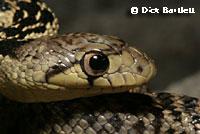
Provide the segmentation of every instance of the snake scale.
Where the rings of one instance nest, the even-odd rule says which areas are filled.
[[[59,26],[58,21],[51,9],[46,6],[46,4],[38,0],[1,0],[0,23],[0,92],[3,96],[0,99],[0,133],[3,134],[173,134],[200,134],[200,101],[199,99],[181,95],[166,93],[153,93],[142,89],[142,85],[150,80],[154,75],[156,71],[154,63],[146,54],[139,51],[135,48],[119,38],[114,36],[88,33],[72,33],[61,35],[57,35]],[[127,92],[131,91],[135,93]]]

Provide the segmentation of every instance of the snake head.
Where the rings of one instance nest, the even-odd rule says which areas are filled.
[[[65,67],[57,72],[62,72],[55,75],[48,75],[48,82],[52,84],[62,86],[65,90],[69,89],[70,93],[74,95],[72,98],[93,96],[99,94],[110,93],[123,92],[128,90],[142,85],[150,80],[154,76],[156,71],[154,62],[149,58],[146,54],[139,51],[134,47],[128,44],[122,40],[114,36],[103,35],[103,36],[95,34],[87,33],[77,33],[73,34],[70,34],[62,38],[62,41],[68,42],[68,46],[65,48],[68,48],[69,55],[64,57],[67,59],[61,63],[69,63],[64,65]],[[57,68],[62,68],[61,66]],[[51,71],[48,73],[51,74]],[[56,72],[58,71],[52,70]]]
[[[80,62],[82,70],[87,76],[88,81],[92,88],[96,89],[100,88],[102,93],[109,93],[127,91],[128,89],[137,87],[142,85],[150,80],[154,76],[156,71],[154,61],[149,58],[146,54],[139,51],[135,48],[116,37],[110,36],[104,36],[103,35],[104,39],[98,39],[100,40],[104,40],[105,44],[102,44],[102,41],[98,43],[94,44],[95,48],[88,47],[85,54],[82,57]],[[79,50],[82,52],[81,47]]]
[[[81,97],[85,97],[108,93],[124,92],[142,85],[150,80],[154,75],[156,71],[154,63],[147,55],[139,51],[134,47],[128,44],[122,40],[114,36],[102,35],[87,33],[72,33],[56,37],[44,37],[20,46],[21,47],[15,49],[15,57],[6,56],[2,57],[0,69],[3,77],[0,77],[3,82],[1,90],[1,93],[14,100],[25,102],[45,102],[63,100],[67,100]]]

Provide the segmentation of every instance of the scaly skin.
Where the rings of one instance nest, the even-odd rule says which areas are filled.
[[[200,115],[199,100],[195,98],[180,95],[165,93],[153,93],[143,92],[143,94],[133,93],[123,93],[94,96],[98,94],[122,92],[132,89],[133,92],[141,92],[140,88],[137,87],[149,81],[155,73],[155,66],[152,60],[144,54],[117,37],[113,36],[93,34],[89,33],[73,33],[57,36],[58,25],[55,16],[45,4],[37,0],[32,1],[28,0],[12,1],[6,0],[0,13],[0,93],[13,100],[24,102],[36,102],[30,104],[13,101],[1,96],[0,107],[0,133],[7,134],[13,133],[18,134],[169,134],[173,133],[178,134],[200,134]],[[93,66],[90,62],[92,56],[99,56],[104,58],[105,65]],[[58,102],[51,101],[63,100]],[[99,66],[103,68],[98,70]],[[40,102],[49,102],[47,103],[38,103]]]
[[[155,73],[155,66],[151,59],[133,47],[120,40],[119,38],[104,35],[102,36],[96,34],[84,33],[70,33],[72,34],[63,35],[59,37],[46,37],[35,40],[22,46],[15,50],[15,58],[8,56],[10,55],[3,56],[0,60],[0,71],[4,73],[0,73],[1,83],[1,87],[0,92],[11,99],[26,102],[45,102],[63,100],[97,95],[99,94],[108,93],[123,92],[147,82]],[[108,58],[109,66],[103,73],[95,78],[87,74],[86,67],[87,69],[88,64],[82,62],[87,62],[87,58],[85,55],[88,53],[93,53],[94,50],[103,53]]]
[[[0,93],[1,93],[11,99],[23,102],[48,102],[62,100],[67,100],[80,97],[85,97],[108,93],[122,92],[139,86],[149,81],[155,74],[155,66],[152,60],[144,54],[117,37],[113,36],[87,33],[72,33],[59,36],[47,37],[45,35],[51,36],[57,34],[57,22],[54,14],[51,15],[51,10],[44,4],[37,1],[30,2],[29,0],[17,2],[9,2],[17,10],[11,11],[15,14],[12,25],[0,29],[0,77]],[[105,69],[97,70],[90,67],[90,58],[94,55],[100,55],[107,59],[108,64]],[[3,15],[1,19],[6,18]],[[44,36],[42,39],[38,37]],[[14,31],[11,34],[10,31]]]
[[[10,134],[10,133],[21,134],[91,134],[174,134],[200,134],[200,102],[198,99],[182,95],[163,93],[148,93],[142,94],[120,93],[118,94],[110,94],[92,97],[52,103],[42,103],[28,104],[11,102],[6,99],[1,101],[1,109],[0,117],[1,121],[6,121],[6,123],[2,123],[0,127],[0,132]]]

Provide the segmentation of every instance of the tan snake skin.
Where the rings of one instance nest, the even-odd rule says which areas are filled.
[[[0,64],[1,75],[1,79],[2,86],[0,92],[12,99],[24,102],[42,102],[62,100],[70,99],[74,98],[91,96],[99,94],[107,93],[122,92],[141,85],[149,80],[155,74],[155,68],[153,62],[145,54],[141,53],[133,47],[129,45],[117,38],[112,36],[101,36],[96,34],[84,33],[73,33],[71,34],[63,35],[59,37],[50,37],[52,38],[45,37],[31,42],[22,46],[15,50],[16,57],[14,58],[8,56],[2,57]],[[82,59],[83,59],[86,52],[93,53],[93,50],[96,54],[96,51],[103,52],[103,54],[107,56],[109,61],[109,68],[99,76],[94,78],[85,73],[81,66],[88,66],[80,64]],[[85,55],[85,63],[87,59]]]
[[[199,100],[195,98],[180,95],[165,93],[157,93],[143,92],[139,87],[150,80],[154,75],[156,71],[153,61],[146,55],[117,37],[113,36],[88,33],[71,33],[57,36],[59,26],[56,17],[46,5],[38,0],[24,0],[14,1],[6,0],[1,2],[0,22],[0,92],[4,97],[0,97],[0,133],[5,134],[110,134],[200,134],[200,113]],[[124,92],[131,90],[135,93]]]
[[[47,35],[51,36],[57,34],[57,22],[55,18],[51,23],[49,22],[43,23],[38,20],[43,17],[42,11],[46,9],[49,13],[51,10],[45,5],[36,1],[36,6],[42,9],[36,13],[34,20],[38,23],[36,24],[28,25],[24,22],[21,21],[28,19],[29,12],[23,9],[23,19],[14,19],[19,21],[4,29],[0,32],[2,43],[5,39],[10,39],[1,46],[11,46],[14,45],[8,42],[17,41],[13,43],[22,43],[13,50],[5,50],[8,52],[0,52],[0,63],[0,81],[1,85],[0,92],[4,95],[11,99],[24,102],[45,102],[71,99],[81,97],[86,97],[106,93],[122,92],[139,86],[147,82],[155,73],[155,66],[152,60],[142,53],[119,38],[112,36],[87,33],[72,33],[56,37],[46,37],[40,38],[34,41],[29,41],[26,43],[22,42],[29,39],[36,38]],[[100,55],[102,54],[108,59],[109,65],[103,70],[97,71],[90,68],[88,64],[91,56],[96,55]],[[34,30],[36,26],[42,28],[43,25],[46,30],[43,34],[42,32],[35,33],[35,31],[27,33],[22,33],[30,30]],[[6,30],[14,27],[22,30],[11,36]],[[17,9],[22,10],[15,2],[13,5]],[[27,2],[22,1],[19,3],[23,3],[27,4]],[[14,14],[18,14],[16,10]],[[52,17],[56,17],[53,14]]]

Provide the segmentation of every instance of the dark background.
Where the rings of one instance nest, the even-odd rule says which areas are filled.
[[[158,69],[156,77],[149,82],[150,89],[159,91],[174,92],[200,97],[200,70],[199,72],[200,64],[199,56],[200,46],[200,1],[176,0],[159,0],[152,1],[148,0],[144,1],[140,0],[128,0],[124,1],[120,0],[78,0],[46,0],[47,4],[52,8],[59,20],[61,33],[78,32],[92,32],[102,34],[109,34],[117,36],[121,38],[145,52],[152,58],[154,59]],[[196,13],[189,15],[179,15],[175,14],[171,15],[162,15],[164,14],[152,15],[148,14],[144,15],[141,14],[137,15],[131,15],[130,10],[134,6],[139,8],[147,6],[161,8],[164,6],[171,8],[177,8],[181,6],[185,8],[195,8]]]

